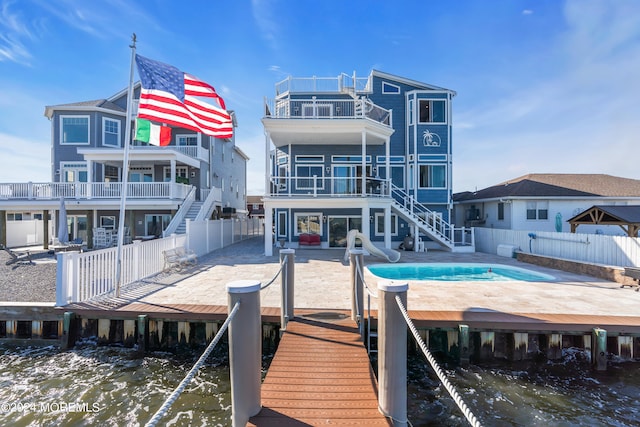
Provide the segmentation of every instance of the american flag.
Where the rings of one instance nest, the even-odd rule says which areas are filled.
[[[170,65],[149,59],[136,54],[136,61],[142,86],[137,117],[192,130],[219,138],[231,138],[233,134],[233,127],[231,118],[225,107],[225,103],[212,86]],[[216,99],[220,107],[213,106],[198,99],[195,97],[207,97]]]

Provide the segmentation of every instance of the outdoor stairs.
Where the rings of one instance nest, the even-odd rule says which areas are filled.
[[[186,219],[194,220],[200,211],[201,207],[202,207],[203,203],[202,201],[194,201],[190,207],[182,222],[178,226],[175,232],[177,234],[186,234]]]
[[[393,202],[391,206],[392,210],[401,217],[418,228],[418,230],[426,235],[449,251],[456,251],[456,246],[452,236],[454,226],[446,221],[439,215],[412,198],[412,197],[396,186],[392,186],[392,194]]]

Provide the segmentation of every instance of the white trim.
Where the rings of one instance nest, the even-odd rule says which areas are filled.
[[[324,163],[324,155],[295,155],[295,162],[298,163],[298,162],[305,163]]]
[[[317,216],[319,220],[319,233],[314,233],[323,236],[323,224],[322,220],[323,214],[319,211],[316,212],[296,212],[294,213],[293,236],[297,236],[301,235],[298,229],[298,218],[303,216],[307,217],[312,216]],[[308,233],[311,231],[303,231],[303,233]]]
[[[91,120],[90,115],[59,115],[59,145],[89,145],[91,141],[90,142],[91,124]],[[64,142],[64,119],[68,119],[71,118],[87,118],[87,142]]]
[[[188,166],[176,166],[176,172],[175,176],[178,177],[189,178],[189,170]],[[164,166],[163,169],[163,182],[170,182],[171,166]],[[184,175],[180,175],[180,171],[184,171]],[[169,174],[169,176],[167,176],[167,171]]]
[[[285,210],[280,210],[277,214],[278,218],[277,223],[276,222],[277,226],[276,234],[277,238],[286,238],[288,235],[288,212]],[[284,225],[285,229],[281,231],[281,226],[282,216],[284,216]]]
[[[418,175],[417,179],[418,189],[423,190],[438,190],[447,189],[447,164],[441,163],[422,163],[418,165],[418,172],[417,170]],[[444,168],[444,186],[440,187],[423,187],[421,184],[421,169],[424,165],[430,168],[436,166]]]
[[[382,94],[392,94],[397,95],[401,94],[401,90],[400,86],[390,83],[386,81],[382,81],[381,88]],[[397,89],[397,93],[396,91],[389,91],[385,90],[385,87],[391,87]]]
[[[384,220],[385,212],[376,212],[374,216],[374,236],[383,236],[385,235],[384,231],[379,232],[378,227],[379,221],[384,230]],[[394,229],[393,225],[395,224],[395,232],[390,233],[391,236],[398,236],[398,228],[399,226],[398,215],[391,213],[392,230]]]
[[[417,118],[417,124],[447,124],[448,122],[447,99],[437,98],[418,98]],[[440,101],[444,103],[444,110],[443,108],[444,117],[443,121],[436,122],[432,121],[433,115],[433,101]],[[421,105],[423,101],[430,102],[430,111],[429,109],[430,114],[429,121],[421,121],[420,118],[421,115],[420,112]]]
[[[176,134],[175,136],[176,146],[198,146],[198,134]],[[195,139],[195,144],[181,144],[180,142],[181,138],[186,138],[184,139],[193,138]]]

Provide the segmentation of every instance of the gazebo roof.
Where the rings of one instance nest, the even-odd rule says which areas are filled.
[[[568,220],[571,225],[571,231],[575,232],[576,227],[582,224],[601,225],[619,225],[630,237],[637,237],[640,226],[640,205],[596,205],[576,215]]]

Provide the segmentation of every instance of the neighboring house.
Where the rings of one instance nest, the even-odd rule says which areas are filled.
[[[249,217],[257,217],[264,218],[264,205],[262,200],[264,196],[253,195],[249,195],[247,198],[247,209]]]
[[[601,174],[529,174],[474,192],[454,193],[455,224],[459,226],[472,227],[474,226],[517,230],[571,232],[571,226],[568,221],[596,205],[619,206],[640,205],[640,180],[624,178]],[[598,233],[623,236],[626,232],[617,225],[603,223],[591,224],[582,221],[577,233]]]
[[[127,89],[106,99],[45,107],[45,115],[51,122],[51,183],[0,183],[0,221],[11,229],[11,222],[24,211],[31,218],[38,216],[52,219],[54,232],[49,224],[43,226],[43,235],[29,243],[48,244],[57,233],[56,216],[50,213],[59,211],[61,198],[65,199],[70,240],[80,239],[92,246],[92,230],[98,227],[114,230],[118,229],[126,122]],[[235,139],[218,139],[189,130],[173,127],[170,145],[158,147],[134,140],[129,152],[129,170],[126,207],[126,226],[132,239],[138,236],[159,236],[171,232],[184,232],[184,218],[221,218],[224,212],[233,212],[234,216],[246,214],[246,164],[249,158],[235,145]],[[135,118],[140,89],[139,83],[134,86],[134,104],[132,117]],[[235,115],[231,112],[235,127]]]
[[[428,245],[442,246],[450,250],[458,249],[455,233],[450,226],[452,203],[452,99],[456,95],[454,91],[374,70],[365,79],[347,75],[325,78],[288,78],[276,84],[275,98],[266,100],[263,122],[266,136],[266,193],[264,199],[265,223],[274,225],[265,229],[265,254],[271,255],[275,241],[288,242],[288,246],[296,247],[301,236],[316,235],[311,240],[323,248],[345,247],[348,230],[358,229],[377,246],[396,249],[407,235],[427,241]]]

